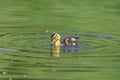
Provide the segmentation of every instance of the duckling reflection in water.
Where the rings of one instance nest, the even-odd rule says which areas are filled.
[[[56,33],[53,33],[51,36],[51,56],[55,57],[59,57],[60,49],[61,44],[63,49],[64,48],[65,51],[67,52],[71,51],[70,52],[78,48],[75,47],[79,44],[78,43],[79,37],[71,36],[67,36],[62,39],[59,38],[61,38],[60,34]]]
[[[57,33],[53,33],[51,37],[51,56],[55,57],[59,57],[60,49],[60,35]]]

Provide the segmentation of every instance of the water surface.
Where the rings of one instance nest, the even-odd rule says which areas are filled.
[[[120,80],[120,41],[120,0],[0,0],[0,80]],[[60,58],[54,58],[50,56],[50,37],[53,32],[59,32],[62,38],[67,35],[79,36],[79,42],[77,47],[61,47],[60,54]]]
[[[30,32],[22,33],[17,33],[1,34],[0,45],[0,56],[1,54],[0,63],[1,64],[0,69],[1,79],[4,80],[54,80],[74,80],[72,79],[78,80],[82,79],[86,79],[88,78],[84,76],[91,76],[91,79],[96,79],[111,80],[118,76],[120,68],[119,65],[120,59],[119,61],[120,54],[119,56],[119,51],[113,50],[111,52],[111,47],[120,45],[120,38],[116,35],[112,35],[105,33],[82,31],[75,31],[75,32],[71,34],[80,37],[79,42],[77,47],[68,47],[70,48],[61,47],[60,58],[52,58],[50,55],[50,34],[52,33],[40,32],[34,32],[28,33]],[[60,34],[63,36],[66,35],[71,31],[66,31]]]

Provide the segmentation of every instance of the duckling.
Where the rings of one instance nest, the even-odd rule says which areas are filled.
[[[60,34],[56,33],[53,33],[51,36],[51,56],[55,57],[59,57],[60,49],[60,47],[63,47],[60,45],[64,45],[62,46],[64,47],[66,51],[70,51],[71,48],[73,51],[74,47],[76,47],[78,45],[79,37],[73,36],[67,36],[62,39],[59,38],[61,38]]]
[[[52,43],[51,48],[51,56],[55,57],[59,57],[60,49],[60,36],[61,38],[60,34],[56,33],[53,33],[51,36],[51,45]]]
[[[73,36],[67,36],[65,37],[61,40],[61,43],[66,46],[77,46],[78,45],[79,37]]]

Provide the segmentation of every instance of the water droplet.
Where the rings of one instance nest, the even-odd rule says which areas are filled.
[[[47,33],[48,33],[48,30],[44,31]]]
[[[23,77],[26,77],[26,75],[23,75]]]
[[[3,75],[8,74],[7,72],[2,72]]]
[[[54,70],[53,68],[52,72],[56,72],[55,68]]]

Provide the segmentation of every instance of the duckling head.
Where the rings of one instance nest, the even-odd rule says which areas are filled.
[[[60,45],[60,35],[57,33],[53,33],[51,37],[51,41],[52,45]]]

